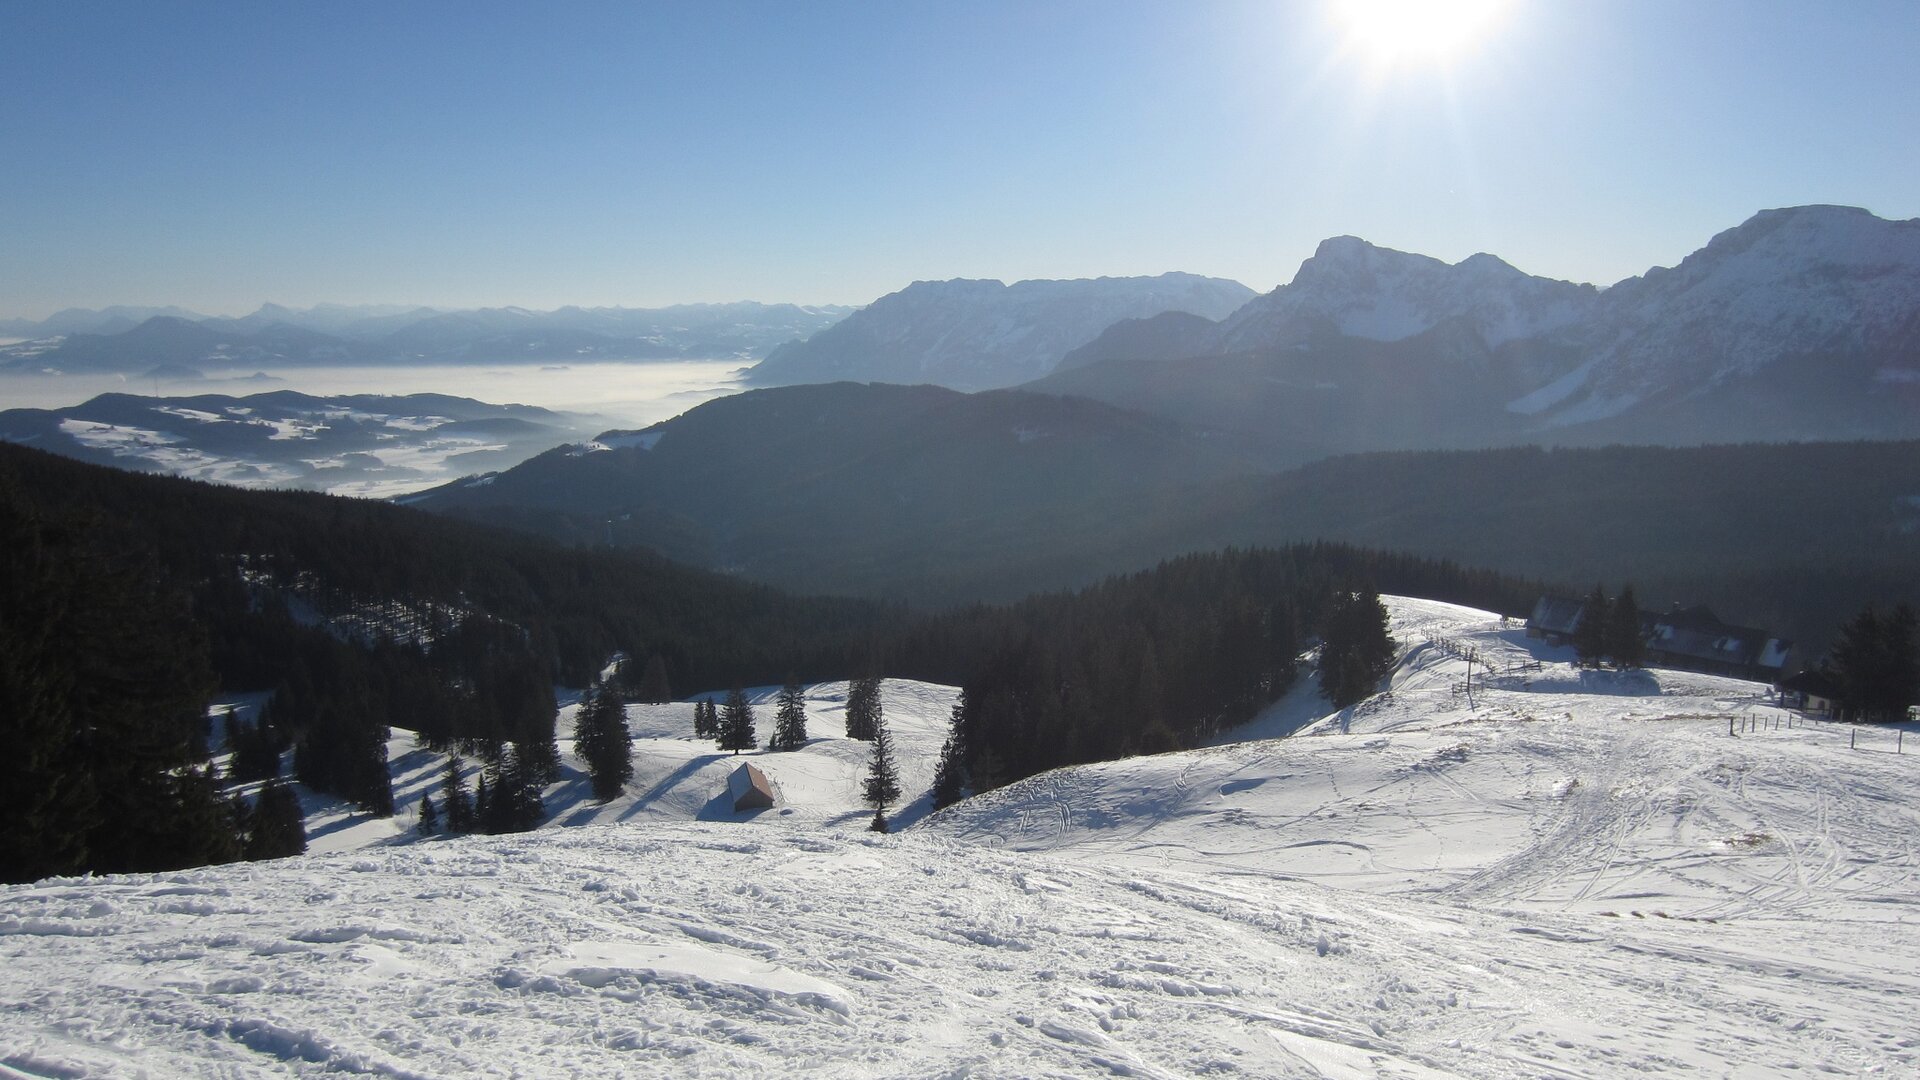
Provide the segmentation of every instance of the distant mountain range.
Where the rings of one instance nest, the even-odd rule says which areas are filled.
[[[1920,434],[1920,221],[1890,221],[1847,207],[1812,206],[1762,212],[1681,261],[1603,289],[1529,276],[1486,254],[1452,265],[1345,237],[1325,241],[1291,281],[1218,321],[1168,316],[1117,323],[1030,388],[1089,397],[1252,438],[1281,464],[1352,450],[1547,442],[1697,444],[1711,441],[1903,437]]]
[[[242,318],[208,317],[176,308],[117,307],[94,311],[71,309],[38,321],[0,320],[0,335],[29,339],[0,349],[0,371],[142,372],[164,364],[198,369],[258,366],[609,359],[758,358],[781,343],[805,337],[844,318],[852,308],[740,302],[646,309],[566,307],[542,313],[514,307],[440,312],[429,308],[320,306],[298,311],[270,303]]]
[[[765,386],[850,380],[939,385],[968,391],[1004,387],[1035,379],[1052,370],[1062,357],[1119,320],[1183,311],[1212,320],[1229,315],[1255,296],[1252,290],[1234,281],[1169,272],[1155,277],[1020,281],[1010,286],[994,280],[921,281],[888,295],[811,338],[777,347],[749,373],[750,382]]]
[[[248,487],[294,488],[380,497],[412,490],[452,475],[509,467],[559,442],[584,436],[594,419],[523,405],[496,405],[442,394],[313,396],[287,390],[237,397],[212,394],[163,398],[108,393],[69,408],[0,410],[0,439],[83,460],[137,471],[161,472]]]

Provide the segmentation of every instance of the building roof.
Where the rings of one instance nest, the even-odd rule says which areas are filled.
[[[743,763],[728,777],[728,786],[734,810],[740,810],[772,807],[775,801],[771,783],[763,772],[750,763]]]
[[[1542,596],[1538,600],[1528,621],[1528,628],[1542,631],[1569,635],[1573,633],[1585,605],[1584,600],[1557,596]]]

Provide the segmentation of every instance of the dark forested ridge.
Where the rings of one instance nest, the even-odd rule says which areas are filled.
[[[1330,458],[1275,475],[1256,475],[1235,443],[1174,422],[1075,399],[1022,392],[963,395],[937,388],[842,384],[764,390],[711,402],[650,430],[651,442],[586,454],[553,451],[478,486],[451,485],[422,498],[421,505],[590,545],[640,545],[790,589],[899,599],[926,607],[1011,600],[1033,592],[1080,585],[1181,553],[1326,539],[1441,558],[1579,586],[1594,579],[1635,581],[1649,607],[1707,602],[1724,616],[1821,646],[1840,621],[1866,604],[1913,600],[1920,561],[1920,441],[1379,452]],[[1304,433],[1276,418],[1271,437],[1284,440]]]
[[[1296,661],[1313,640],[1331,632],[1353,600],[1383,591],[1460,603],[1510,614],[1523,614],[1540,592],[1540,584],[1438,561],[1318,542],[1269,550],[1231,550],[1170,560],[1146,571],[1108,579],[1086,589],[1038,596],[1005,606],[968,608],[922,620],[893,640],[884,663],[890,673],[962,685],[965,694],[942,772],[955,762],[964,774],[950,783],[977,792],[1060,766],[1191,747],[1254,716],[1302,677]]]

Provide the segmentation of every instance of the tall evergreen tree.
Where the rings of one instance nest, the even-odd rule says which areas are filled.
[[[695,702],[694,727],[695,737],[699,739],[719,739],[719,723],[714,703],[709,699],[703,699]]]
[[[885,807],[901,796],[897,768],[893,757],[890,738],[883,718],[876,718],[869,763],[869,771],[863,785],[863,797],[875,810],[873,831],[886,832]]]
[[[1379,681],[1391,670],[1396,644],[1388,633],[1388,615],[1376,591],[1370,586],[1360,590],[1341,590],[1335,596],[1327,614],[1323,632],[1320,664],[1322,693],[1339,709],[1355,704],[1372,694]]]
[[[500,834],[529,831],[537,827],[544,818],[544,805],[537,779],[522,765],[519,748],[516,744],[487,764],[483,780],[486,801],[482,824],[488,834]]]
[[[1616,669],[1631,670],[1640,668],[1644,662],[1645,646],[1640,624],[1640,614],[1631,583],[1623,586],[1620,596],[1612,602],[1608,615],[1605,651]]]
[[[867,741],[872,739],[881,719],[880,680],[878,676],[870,675],[857,678],[850,682],[846,705],[846,737]]]
[[[307,844],[303,815],[297,795],[291,787],[283,781],[276,780],[268,783],[260,792],[253,810],[244,853],[246,859],[255,861],[304,854]]]
[[[719,720],[719,749],[732,751],[736,755],[742,750],[753,750],[758,744],[753,711],[741,687],[736,686],[728,695]]]
[[[442,798],[446,809],[445,814],[447,831],[460,835],[473,831],[476,826],[474,805],[469,796],[462,771],[462,763],[459,755],[452,755],[449,760],[442,786]]]
[[[768,748],[777,751],[792,751],[804,746],[808,738],[803,691],[796,677],[790,674],[778,698],[775,731]]]
[[[672,700],[672,696],[665,658],[658,654],[649,657],[636,690],[636,700],[645,703],[664,703]]]
[[[438,834],[440,830],[439,816],[430,792],[422,796],[416,831],[422,836],[432,836]]]
[[[935,810],[942,809],[966,797],[969,780],[967,763],[970,756],[967,740],[967,696],[964,687],[951,710],[948,736],[942,747],[931,791],[931,802]]]
[[[1903,719],[1909,706],[1920,702],[1920,638],[1914,611],[1904,603],[1883,617],[1870,606],[1843,625],[1840,638],[1831,653],[1831,667],[1841,684],[1842,707],[1860,719],[1872,721]]]
[[[1574,629],[1572,643],[1575,649],[1577,661],[1581,667],[1599,667],[1608,652],[1610,605],[1603,586],[1597,584],[1587,598]]]
[[[612,688],[597,683],[586,692],[576,713],[573,734],[575,752],[586,762],[595,799],[604,803],[618,796],[632,776],[631,737],[625,718],[624,708]]]

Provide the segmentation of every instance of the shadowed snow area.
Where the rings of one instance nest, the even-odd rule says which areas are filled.
[[[160,875],[54,880],[0,890],[0,1077],[370,1074],[392,1076],[1182,1076],[1476,1078],[1631,1076],[1915,1075],[1920,1059],[1910,1008],[1920,984],[1913,843],[1920,760],[1895,754],[1891,731],[1794,725],[1751,683],[1669,672],[1585,673],[1491,615],[1446,605],[1389,600],[1404,656],[1385,693],[1333,716],[1306,685],[1218,747],[1062,770],[968,801],[888,837],[867,833],[857,789],[866,747],[840,737],[844,682],[808,689],[812,742],[798,753],[750,753],[781,795],[775,809],[736,815],[717,802],[734,760],[690,739],[692,704],[631,708],[637,775],[622,800],[591,804],[576,774],[548,790],[549,826],[529,834],[416,842],[403,830],[445,760],[395,738],[397,820],[379,823],[310,801],[317,847],[353,848],[298,859]],[[951,688],[889,680],[882,697],[918,819],[952,698]],[[762,742],[772,729],[771,690],[756,691]],[[1466,650],[1480,656],[1468,700]]]

